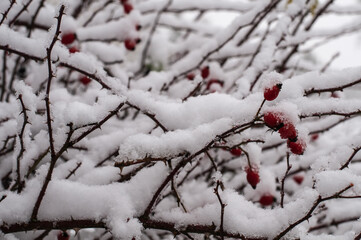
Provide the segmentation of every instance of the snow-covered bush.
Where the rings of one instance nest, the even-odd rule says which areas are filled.
[[[333,0],[235,0],[108,0],[90,1],[0,0],[0,141],[0,239],[123,239],[210,239],[361,239],[361,153],[361,100],[341,91],[356,88],[361,81],[361,66],[337,71],[328,67],[337,54],[325,64],[315,61],[313,51],[319,46],[337,37],[361,30],[360,19],[355,18],[344,27],[318,28],[317,23],[328,15],[360,14],[360,4],[344,6]],[[222,13],[234,14],[234,20],[224,28],[217,24]]]

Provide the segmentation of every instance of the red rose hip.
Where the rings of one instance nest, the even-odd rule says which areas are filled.
[[[262,196],[259,201],[262,206],[268,206],[272,205],[275,199],[274,196],[273,196],[270,194],[266,194],[262,195]]]
[[[300,175],[295,175],[293,178],[293,179],[297,184],[301,185],[304,179],[304,177]]]
[[[276,96],[278,96],[282,86],[282,84],[278,84],[276,85],[275,85],[270,88],[266,88],[264,91],[264,98],[268,101],[272,101],[278,97]]]
[[[237,157],[241,155],[242,154],[242,150],[239,148],[232,148],[230,151],[230,152],[233,156],[237,156]]]
[[[297,131],[293,124],[289,123],[285,123],[283,127],[282,127],[278,130],[281,138],[284,139],[289,139],[293,141],[295,141],[297,138]]]
[[[57,236],[57,240],[69,240],[70,236],[69,235],[66,231],[63,231],[59,232]]]
[[[79,49],[78,48],[73,46],[74,47],[69,48],[69,52],[72,53],[80,52],[79,51]]]
[[[255,170],[251,170],[253,169],[249,168],[246,170],[247,174],[247,179],[248,183],[252,186],[253,189],[256,189],[257,184],[260,182],[260,178],[258,172]]]
[[[195,74],[193,73],[188,73],[186,76],[188,80],[193,80],[195,78]]]
[[[124,3],[123,4],[123,8],[125,13],[128,14],[133,10],[133,7],[130,3],[126,2]]]
[[[207,83],[207,89],[208,91],[211,87],[211,85],[215,84],[219,84],[222,88],[223,87],[224,83],[221,81],[217,79],[210,79]]]
[[[125,39],[124,44],[127,50],[133,51],[135,50],[136,42],[134,39]]]
[[[80,82],[85,85],[88,85],[91,81],[91,79],[89,78],[90,77],[84,76],[80,78]]]
[[[66,45],[73,43],[75,41],[76,37],[75,33],[66,33],[62,35],[61,42]]]
[[[292,153],[298,155],[302,155],[304,153],[306,146],[306,144],[301,140],[299,139],[295,142],[291,142],[293,141],[288,140],[287,144]]]
[[[280,115],[279,113],[271,112],[268,112],[264,113],[264,121],[267,126],[271,128],[275,128],[279,127],[282,122],[281,123]]]
[[[204,79],[208,77],[210,73],[209,66],[204,66],[206,67],[202,68],[201,73],[202,78],[204,78]]]

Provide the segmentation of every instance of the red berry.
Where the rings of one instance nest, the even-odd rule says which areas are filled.
[[[270,88],[266,88],[264,91],[264,97],[267,101],[271,101],[277,98],[278,95],[281,89],[282,85],[283,84],[278,84],[276,85],[275,85]]]
[[[57,240],[69,240],[70,236],[69,235],[66,231],[63,231],[59,232],[57,236]]]
[[[209,66],[204,66],[206,67],[202,68],[201,73],[202,78],[206,79],[209,75],[210,73]]]
[[[313,142],[317,140],[319,138],[319,134],[313,134],[311,137],[311,141]]]
[[[273,196],[270,194],[266,194],[262,195],[262,196],[259,201],[261,205],[266,206],[272,205],[275,199],[274,196]]]
[[[91,81],[91,79],[89,78],[90,77],[84,76],[80,78],[80,82],[85,85],[88,85]]]
[[[66,45],[73,43],[76,38],[76,37],[75,33],[65,33],[67,34],[63,34],[62,37],[61,42]]]
[[[268,112],[264,113],[264,121],[267,126],[271,128],[275,128],[279,127],[282,122],[281,123],[280,115],[279,113],[271,112]]]
[[[69,48],[69,52],[72,53],[79,52],[79,49],[77,47],[73,46],[74,47]]]
[[[239,148],[232,148],[230,151],[231,154],[238,157],[239,156],[242,154],[242,150]]]
[[[128,14],[133,10],[133,6],[129,3],[128,2],[124,2],[123,4],[123,8],[125,13]]]
[[[134,51],[135,50],[136,42],[134,39],[125,39],[124,43],[126,48],[127,49],[131,51]]]
[[[260,178],[258,172],[255,170],[251,170],[253,169],[249,168],[246,170],[247,174],[247,179],[248,183],[252,186],[253,189],[255,189],[257,185],[260,181]]]
[[[219,84],[222,88],[224,84],[222,81],[221,81],[217,79],[210,79],[207,84],[207,90],[209,90],[212,84]]]
[[[286,123],[278,130],[281,138],[284,139],[289,139],[293,140],[297,139],[297,131],[294,126],[294,125],[290,123]]]
[[[340,97],[338,93],[334,92],[332,92],[331,97],[334,98],[339,98]]]
[[[293,178],[293,179],[296,183],[300,185],[300,183],[301,185],[304,179],[304,177],[300,175],[295,175]]]
[[[186,76],[188,80],[193,80],[195,78],[195,74],[193,73],[188,73]]]
[[[291,142],[293,141],[288,140],[287,144],[293,154],[302,155],[304,153],[306,146],[304,142],[301,140],[299,139],[295,142]]]

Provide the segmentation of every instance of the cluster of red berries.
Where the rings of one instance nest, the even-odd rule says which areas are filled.
[[[133,10],[133,6],[132,4],[127,1],[129,0],[120,0],[120,2],[123,6],[123,9],[126,14],[128,14]]]
[[[124,41],[124,45],[127,50],[134,51],[137,44],[141,42],[141,39],[139,38],[126,38]],[[141,28],[141,25],[137,24],[136,23],[135,28],[138,32]]]
[[[260,178],[258,170],[255,168],[248,167],[250,168],[246,168],[247,178],[248,183],[250,184],[253,189],[256,189],[257,184],[260,182]],[[267,206],[272,205],[275,200],[275,197],[272,195],[268,193],[264,194],[263,194],[259,200],[259,203],[263,206]]]
[[[70,53],[72,54],[78,52],[79,52],[79,50],[75,45],[71,45],[75,42],[76,38],[76,34],[73,32],[69,32],[62,35],[61,42],[68,47]],[[91,82],[91,79],[89,77],[85,76],[81,76],[79,79],[79,80],[82,84],[87,85]]]
[[[224,83],[224,82],[220,80],[215,78],[212,78],[208,80],[206,88],[207,90],[211,90],[212,92],[216,91],[211,89],[211,87],[213,84],[217,84],[221,87],[223,87]],[[207,79],[210,75],[210,67],[208,66],[206,66],[202,68],[200,73],[203,79]],[[192,71],[190,74],[189,72],[186,76],[188,80],[193,80],[195,76],[195,75]]]
[[[272,129],[279,132],[281,138],[284,139],[288,139],[287,144],[293,154],[302,155],[305,150],[306,145],[305,144],[305,143],[302,139],[298,138],[298,134],[296,129],[294,125],[288,120],[284,117],[282,113],[278,112],[269,111],[264,114],[264,121],[267,126]]]

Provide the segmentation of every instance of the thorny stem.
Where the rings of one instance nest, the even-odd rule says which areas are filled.
[[[221,197],[219,193],[219,187],[223,185],[221,181],[217,180],[215,190],[214,188],[214,192],[216,195],[221,207],[221,213],[220,230],[220,235],[222,240],[224,240],[224,210],[226,206],[226,204],[224,204]]]
[[[43,185],[41,189],[31,215],[31,220],[36,221],[39,208],[45,194],[48,185],[51,180],[54,167],[57,159],[56,156],[54,144],[52,124],[50,105],[50,99],[49,101],[50,94],[50,90],[52,78],[54,77],[52,69],[51,57],[51,53],[60,33],[60,28],[62,17],[64,13],[65,7],[66,6],[62,5],[59,10],[59,14],[57,18],[58,22],[57,23],[57,27],[52,41],[50,45],[47,49],[48,74],[48,80],[45,99],[46,107],[47,124],[48,128],[49,140],[50,146],[51,160],[47,175]]]
[[[276,236],[273,240],[279,240],[295,227],[299,224],[308,219],[311,218],[314,211],[318,206],[320,203],[331,199],[339,198],[340,195],[344,192],[353,187],[353,184],[351,184],[349,185],[340,191],[329,197],[321,198],[323,197],[319,196],[313,205],[306,214],[301,218],[291,224],[284,230]]]
[[[290,155],[288,151],[286,158],[287,166],[287,167],[284,177],[282,178],[281,185],[281,190],[280,192],[281,196],[280,205],[282,209],[284,206],[284,197],[285,195],[284,186],[286,178],[289,172],[292,167],[292,165],[290,165],[289,161]]]
[[[20,162],[22,158],[25,151],[24,139],[24,135],[26,124],[29,124],[27,112],[28,110],[25,106],[21,93],[18,98],[21,104],[22,109],[21,113],[23,114],[23,124],[20,132],[18,136],[19,137],[20,147],[20,151],[17,157],[17,182],[16,180],[17,188],[17,192],[19,193],[21,192],[23,188],[23,184],[21,179],[20,166]]]

